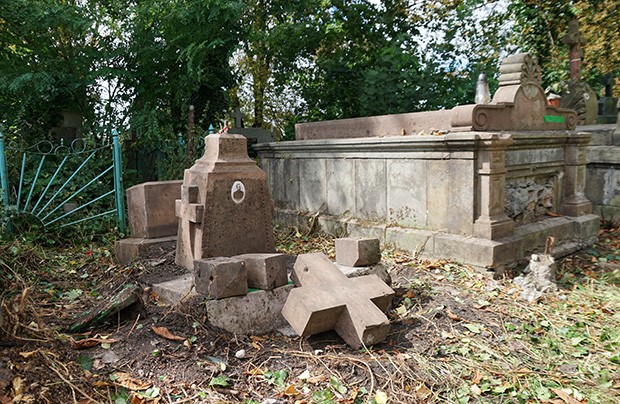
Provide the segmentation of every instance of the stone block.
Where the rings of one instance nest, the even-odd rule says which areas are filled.
[[[516,261],[517,257],[519,239],[513,236],[498,240],[491,240],[441,233],[435,237],[435,255],[439,257],[450,259],[459,262],[463,262],[483,268],[497,268]]]
[[[385,243],[409,252],[414,255],[428,255],[432,256],[434,252],[434,237],[436,233],[428,230],[410,229],[404,229],[396,227],[388,227],[386,230],[386,234]]]
[[[208,321],[213,325],[235,334],[252,335],[269,333],[287,325],[281,311],[294,284],[279,287],[273,290],[267,291],[262,290],[251,292],[244,296],[206,301]]]
[[[350,237],[365,238],[376,238],[382,241],[385,239],[386,225],[373,225],[369,223],[362,223],[358,221],[351,221],[347,223],[347,229]]]
[[[221,257],[198,260],[194,261],[194,279],[196,292],[214,299],[219,299],[247,294],[248,289],[247,272],[243,261],[236,259]]]
[[[327,216],[319,216],[318,221],[319,225],[325,233],[333,236],[340,237],[347,234],[347,224],[346,220],[341,219],[337,217]]]
[[[335,240],[336,259],[337,263],[344,266],[355,267],[374,265],[379,262],[381,258],[380,243],[378,239],[366,238],[340,238]]]
[[[390,329],[390,322],[384,313],[388,310],[395,292],[375,275],[363,276],[351,279],[347,278],[323,253],[301,254],[296,262],[292,277],[298,287],[292,290],[282,310],[282,314],[297,333],[302,337],[331,330],[335,330],[347,344],[355,349],[379,343],[385,339]]]
[[[155,256],[159,257],[166,253],[174,250],[176,243],[176,239],[175,235],[170,237],[166,237],[153,239],[135,238],[129,238],[116,241],[114,249],[116,261],[120,264],[127,265],[138,259],[146,258],[150,256]]]
[[[126,190],[129,226],[132,237],[137,238],[159,238],[177,235],[178,219],[175,215],[175,200],[180,199],[182,181],[168,181],[148,182],[131,187]]]
[[[255,253],[253,254],[245,254],[236,256],[231,258],[243,261],[247,272],[247,284],[249,288],[265,290],[271,290],[286,285],[288,281],[287,266],[289,263],[289,257],[284,254],[277,254]]]
[[[573,218],[570,219],[573,223],[573,230],[575,238],[576,238],[585,242],[590,242],[598,237],[600,226],[600,219],[597,215],[593,214],[586,215]]]

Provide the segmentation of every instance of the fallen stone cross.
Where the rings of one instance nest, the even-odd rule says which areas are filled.
[[[292,289],[282,311],[283,316],[300,336],[307,336],[331,330],[335,330],[348,345],[356,349],[365,346],[376,344],[385,339],[390,329],[390,324],[385,312],[389,309],[395,292],[375,275],[370,275],[349,279],[322,253],[300,255],[297,260],[291,277],[298,287]]]

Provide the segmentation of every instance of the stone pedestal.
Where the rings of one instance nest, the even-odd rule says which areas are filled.
[[[592,213],[592,204],[585,196],[587,154],[587,146],[591,136],[575,135],[569,135],[565,149],[564,193],[563,203],[561,209],[563,214],[574,217]]]
[[[476,190],[477,196],[477,203],[476,212],[478,216],[474,224],[474,236],[492,240],[501,238],[511,235],[513,231],[514,223],[505,213],[506,198],[505,193],[505,178],[506,172],[505,161],[506,149],[512,142],[511,136],[506,134],[502,135],[495,134],[491,135],[480,135],[478,157],[478,166]]]

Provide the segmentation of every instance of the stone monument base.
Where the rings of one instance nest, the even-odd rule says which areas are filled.
[[[347,234],[352,237],[368,237],[379,238],[383,243],[425,258],[435,258],[448,259],[495,272],[494,276],[498,277],[521,260],[529,259],[531,254],[544,252],[547,237],[552,236],[556,238],[555,246],[552,254],[555,258],[565,256],[594,243],[598,234],[600,218],[593,214],[576,217],[552,217],[515,227],[513,235],[495,240],[453,234],[437,231],[390,226],[355,220],[324,216],[320,218],[319,224],[323,230],[331,234]],[[307,223],[311,215],[305,215],[295,211],[276,209],[276,222],[287,225],[302,226]]]

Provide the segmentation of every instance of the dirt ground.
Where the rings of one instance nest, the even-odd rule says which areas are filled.
[[[396,296],[388,314],[393,328],[383,344],[353,351],[334,332],[303,338],[278,334],[238,336],[210,326],[203,306],[167,306],[153,293],[145,289],[138,304],[79,334],[67,330],[82,315],[139,279],[159,279],[179,273],[171,254],[165,252],[129,266],[115,266],[109,248],[91,246],[75,251],[36,250],[20,251],[23,260],[0,264],[10,283],[2,296],[3,313],[0,346],[0,403],[64,403],[75,402],[130,403],[235,402],[272,404],[279,403],[545,402],[620,402],[609,397],[620,397],[620,337],[610,332],[607,340],[571,345],[569,359],[547,347],[538,349],[541,341],[563,341],[562,328],[570,327],[572,317],[555,317],[560,306],[575,299],[601,299],[597,320],[590,319],[589,334],[600,325],[603,334],[605,316],[617,322],[620,311],[600,297],[617,291],[620,268],[620,230],[614,226],[601,231],[599,244],[559,261],[557,277],[561,289],[532,305],[517,300],[519,290],[509,279],[493,280],[491,276],[448,261],[423,261],[397,251],[383,251],[383,262],[388,265]],[[278,249],[288,253],[322,251],[333,257],[333,240],[323,236],[304,236],[295,231],[278,234]],[[572,355],[585,345],[598,364],[596,375],[588,376],[579,361],[590,357]],[[600,396],[587,394],[589,388],[596,389],[605,373],[605,387]],[[583,296],[580,291],[595,286],[605,278],[604,288]],[[575,316],[581,315],[579,306],[594,308],[575,300]],[[19,266],[30,269],[26,276]],[[547,305],[555,314],[545,312]]]

